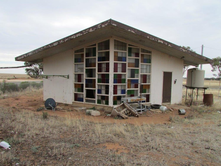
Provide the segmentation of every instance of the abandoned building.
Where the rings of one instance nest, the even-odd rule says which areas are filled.
[[[101,105],[107,105],[111,106],[120,104],[122,99],[126,97],[141,96],[145,98],[146,102],[157,104],[166,103],[180,103],[182,100],[182,93],[183,69],[184,65],[192,65],[197,66],[200,64],[206,64],[211,62],[210,59],[169,42],[114,20],[110,19],[103,22],[59,40],[19,56],[15,58],[16,61],[39,62],[43,62],[44,74],[43,85],[44,89],[43,91],[44,101],[48,98],[54,98],[56,102],[71,104],[76,102],[85,103],[91,103]]]

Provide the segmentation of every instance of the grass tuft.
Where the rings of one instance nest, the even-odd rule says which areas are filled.
[[[170,122],[175,123],[183,123],[184,121],[184,119],[178,116],[170,116],[169,119]]]
[[[48,119],[48,113],[46,112],[42,112],[42,115],[43,119]]]

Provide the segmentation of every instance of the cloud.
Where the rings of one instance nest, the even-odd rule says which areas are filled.
[[[135,1],[129,0],[117,0],[107,1],[95,0],[91,1],[61,0],[40,0],[36,1],[24,0],[20,1],[14,0],[7,1],[1,0],[0,5],[0,58],[2,62],[14,61],[14,57],[30,51],[59,39],[77,32],[111,18],[171,42],[183,46],[189,46],[199,54],[201,51],[201,45],[204,44],[204,55],[212,58],[216,57],[220,53],[216,49],[220,47],[221,43],[221,31],[220,33],[221,21],[220,12],[221,4],[221,0],[182,0],[176,1],[172,0],[162,1],[164,0],[147,1],[139,0]],[[210,47],[215,49],[206,49]]]

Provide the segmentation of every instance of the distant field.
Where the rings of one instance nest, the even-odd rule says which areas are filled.
[[[204,87],[208,87],[208,89],[204,92],[207,94],[213,94],[214,103],[215,102],[220,101],[221,91],[219,90],[220,88],[219,81],[217,80],[204,80]],[[203,100],[203,90],[201,90],[203,89],[199,90],[199,94],[198,98],[200,102],[201,101]],[[186,90],[183,86],[183,98],[184,96],[185,98]],[[183,85],[186,85],[186,79],[183,79]],[[191,90],[188,91],[190,96],[191,93]],[[194,92],[194,97],[196,94],[196,89]]]
[[[204,80],[204,86],[207,87],[214,89],[215,88],[219,88],[219,81],[217,80]],[[183,85],[186,85],[186,79],[183,79]]]
[[[0,73],[0,79],[29,79],[30,77],[26,74],[12,74],[4,73]]]
[[[8,83],[13,83],[20,84],[22,82],[40,82],[43,80],[41,79],[36,79],[32,78],[26,74],[12,74],[4,73],[0,73],[0,83],[4,81],[4,80]]]

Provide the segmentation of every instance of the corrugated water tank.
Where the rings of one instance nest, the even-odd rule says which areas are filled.
[[[186,85],[190,87],[204,87],[204,78],[205,72],[204,70],[200,70],[197,68],[191,68],[193,69],[189,69],[187,73],[187,78]]]

